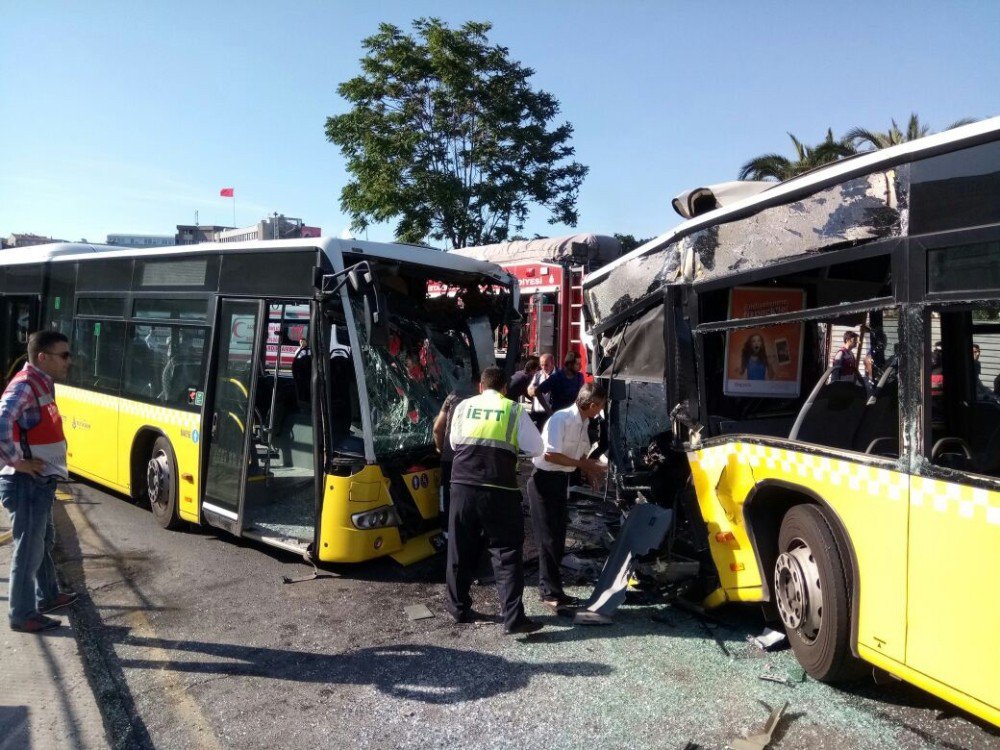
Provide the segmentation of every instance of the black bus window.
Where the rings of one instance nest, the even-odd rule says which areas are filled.
[[[1000,373],[1000,325],[997,309],[984,306],[969,308],[932,310],[927,313],[929,337],[925,343],[926,375],[924,398],[930,417],[930,437],[927,448],[932,463],[954,469],[992,476],[1000,476],[1000,399],[994,392],[993,385]]]
[[[111,393],[118,393],[123,359],[125,327],[122,321],[98,321],[86,319],[75,321],[73,341],[71,349],[74,357],[69,376],[69,384]]]

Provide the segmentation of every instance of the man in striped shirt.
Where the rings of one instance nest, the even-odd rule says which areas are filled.
[[[71,357],[67,336],[54,331],[40,331],[31,335],[28,344],[28,362],[10,381],[0,397],[0,501],[11,517],[13,550],[9,580],[9,618],[11,630],[36,633],[61,625],[61,621],[44,614],[73,603],[78,596],[68,592],[60,592],[51,553],[54,540],[52,513],[57,477],[67,478],[66,446],[61,419],[55,401],[54,380],[65,380]]]

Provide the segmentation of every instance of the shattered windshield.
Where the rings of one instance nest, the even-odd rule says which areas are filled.
[[[361,293],[351,292],[351,301],[359,331],[362,366],[364,370],[375,452],[380,455],[433,445],[432,426],[445,398],[453,391],[467,392],[477,380],[481,369],[495,363],[477,361],[469,322],[486,319],[493,330],[504,321],[504,308],[510,304],[506,291],[482,287],[464,278],[464,283],[394,270],[379,273],[379,286],[382,297],[384,323],[376,335],[366,338],[364,302]]]

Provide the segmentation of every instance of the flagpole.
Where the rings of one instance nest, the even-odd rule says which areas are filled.
[[[233,193],[233,224],[234,230],[236,227],[236,205],[235,190]]]

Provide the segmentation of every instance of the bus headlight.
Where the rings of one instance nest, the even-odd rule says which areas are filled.
[[[399,517],[395,509],[391,506],[382,506],[378,508],[360,513],[354,514],[351,517],[352,522],[356,528],[363,530],[393,526],[398,526],[400,522]]]

